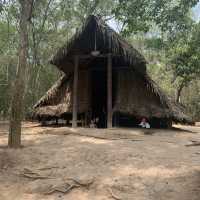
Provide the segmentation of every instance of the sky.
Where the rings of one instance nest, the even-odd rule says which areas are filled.
[[[200,21],[200,0],[199,2],[193,9],[194,18],[196,21]]]

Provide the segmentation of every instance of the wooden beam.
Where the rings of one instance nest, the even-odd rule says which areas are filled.
[[[120,57],[123,55],[117,55],[119,54],[114,55],[116,54],[112,54],[108,53],[110,54],[100,54],[96,56],[92,56],[91,54],[81,54],[79,55],[79,59],[83,59],[94,58],[106,58],[110,55],[114,57]]]
[[[80,57],[76,56],[74,58],[74,73],[73,88],[73,112],[72,123],[72,127],[75,128],[77,127],[77,123],[78,109],[78,70],[79,62],[79,58]]]
[[[107,128],[112,128],[112,55],[110,54],[108,55],[107,68]]]
[[[84,68],[85,67],[79,69],[82,71],[86,70],[97,71],[105,71],[106,69],[107,68],[103,68],[101,65],[100,67],[96,67],[88,68],[90,67]],[[119,66],[113,66],[112,70],[114,71],[121,70],[128,70],[133,69],[133,68],[129,66],[123,66],[125,67],[121,66],[117,67]]]

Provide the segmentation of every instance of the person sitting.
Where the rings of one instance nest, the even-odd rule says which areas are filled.
[[[144,117],[143,117],[139,125],[140,126],[143,128],[148,128],[149,129],[150,128],[150,124],[148,123],[146,118]]]
[[[96,119],[92,120],[91,121],[89,127],[92,128],[97,128]]]

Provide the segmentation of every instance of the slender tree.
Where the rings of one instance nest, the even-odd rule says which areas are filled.
[[[20,8],[20,12],[19,33],[19,46],[18,59],[18,63],[15,83],[13,87],[13,94],[11,103],[10,124],[10,129],[8,143],[9,147],[14,148],[19,148],[21,144],[21,121],[23,117],[23,101],[24,97],[25,81],[25,75],[27,66],[28,48],[28,28],[32,13],[32,11],[34,0],[19,0]]]

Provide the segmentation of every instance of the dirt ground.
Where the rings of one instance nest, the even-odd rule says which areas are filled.
[[[86,129],[81,128],[75,129],[64,127],[42,127],[35,123],[27,122],[23,124],[23,148],[15,150],[7,148],[8,125],[2,122],[0,124],[0,200],[114,200],[200,200],[200,146],[195,142],[200,142],[200,127],[182,126],[177,126],[172,130],[168,130],[152,129],[148,130],[140,129],[112,129],[108,130]]]

